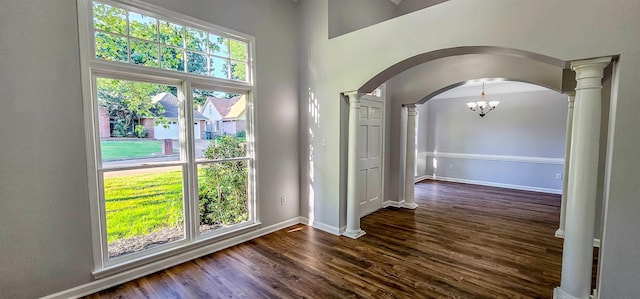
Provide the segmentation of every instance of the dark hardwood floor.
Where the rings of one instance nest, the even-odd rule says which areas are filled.
[[[362,227],[368,234],[356,240],[332,235],[304,225],[296,225],[213,254],[124,284],[87,297],[94,298],[360,298],[552,298],[552,289],[560,284],[562,241],[553,236],[558,226],[560,196],[539,193],[452,183],[425,181],[416,185],[416,201],[420,206],[415,210],[387,208],[362,218]]]

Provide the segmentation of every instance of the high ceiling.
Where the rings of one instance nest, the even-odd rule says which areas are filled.
[[[515,81],[508,81],[500,79],[479,79],[466,82],[465,84],[442,93],[432,99],[458,98],[463,97],[479,97],[482,91],[482,84],[485,83],[485,93],[487,98],[491,98],[492,95],[519,92],[526,92],[548,90],[547,88],[532,84]]]

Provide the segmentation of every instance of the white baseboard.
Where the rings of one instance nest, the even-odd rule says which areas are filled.
[[[484,181],[480,181],[464,179],[447,177],[441,177],[437,176],[437,177],[430,176],[429,178],[436,180],[452,182],[470,184],[486,186],[512,189],[537,192],[555,194],[562,194],[562,189],[555,189],[535,187],[519,185],[508,184],[491,182]]]
[[[393,201],[387,201],[383,202],[382,208],[393,207],[398,208],[402,208],[403,206],[404,201],[397,202]]]
[[[415,176],[414,182],[417,183],[423,180],[432,178],[432,176],[428,175],[424,175],[416,177]]]
[[[564,239],[565,232],[563,231],[565,230],[558,229],[555,233],[555,237]],[[594,238],[593,241],[593,247],[595,247],[600,248],[601,240],[598,238]]]
[[[306,224],[307,225],[329,233],[335,235],[340,236],[344,231],[346,227],[340,227],[340,228],[326,224],[322,222],[316,221],[311,222],[308,218],[304,217],[300,217],[301,221],[300,223]]]
[[[553,299],[583,299],[581,298],[575,297],[571,295],[564,292],[561,288],[562,287],[555,287],[553,291]],[[599,297],[597,293],[597,289],[593,289],[592,295],[589,296],[590,299],[595,299],[599,298]]]
[[[41,299],[76,298],[88,295],[153,273],[224,249],[276,231],[293,225],[301,223],[305,224],[303,217],[297,217],[265,227],[261,228],[211,244],[180,254],[120,273],[100,279],[69,289],[43,297]]]

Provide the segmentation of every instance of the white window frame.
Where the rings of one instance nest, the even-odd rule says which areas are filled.
[[[120,62],[108,61],[95,57],[95,46],[93,30],[92,6],[93,0],[77,0],[81,75],[86,144],[94,267],[93,275],[96,279],[135,268],[176,254],[181,253],[214,243],[224,238],[260,226],[257,192],[258,185],[256,179],[257,158],[255,128],[255,38],[246,34],[202,21],[198,19],[138,1],[133,2],[120,0],[97,0],[100,2],[125,8],[129,10],[246,42],[248,46],[247,82],[218,78]],[[100,138],[98,122],[97,95],[96,81],[98,77],[163,84],[177,86],[181,117],[179,117],[181,146],[180,160],[164,164],[133,166],[103,169],[101,165]],[[176,241],[154,248],[109,259],[106,231],[105,202],[103,196],[103,172],[108,171],[156,167],[181,166],[183,173],[183,207],[185,227],[184,240]],[[247,157],[215,160],[196,160],[193,145],[195,128],[189,123],[195,123],[193,117],[193,89],[202,89],[243,94],[247,99]],[[248,185],[249,219],[243,223],[215,230],[203,232],[199,232],[199,222],[197,174],[197,165],[236,160],[247,160],[249,170]]]

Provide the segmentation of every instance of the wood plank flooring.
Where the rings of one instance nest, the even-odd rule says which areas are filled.
[[[560,284],[562,240],[553,237],[559,221],[560,196],[540,193],[453,183],[426,181],[416,185],[416,201],[420,206],[415,210],[389,208],[381,210],[362,219],[362,228],[368,233],[357,240],[332,235],[304,225],[296,225],[213,254],[121,285],[87,297],[92,298],[551,298],[553,289]]]

